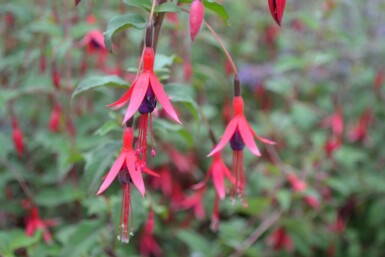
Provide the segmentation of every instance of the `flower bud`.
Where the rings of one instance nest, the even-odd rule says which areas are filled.
[[[193,0],[190,11],[190,35],[193,42],[195,39],[195,38],[199,32],[203,21],[204,13],[204,7],[202,1],[203,0]]]

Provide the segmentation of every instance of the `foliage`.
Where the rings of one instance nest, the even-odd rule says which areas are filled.
[[[182,208],[178,197],[185,199],[196,196],[195,184],[203,180],[212,160],[206,157],[213,147],[209,137],[209,128],[220,138],[231,115],[232,82],[234,75],[218,42],[204,24],[193,44],[188,29],[189,0],[168,1],[156,7],[154,15],[165,15],[156,51],[155,70],[184,126],[173,123],[160,111],[153,124],[157,156],[148,160],[148,167],[160,174],[160,178],[144,175],[147,193],[144,198],[134,189],[131,196],[135,233],[127,246],[116,239],[120,211],[120,188],[117,182],[101,196],[94,195],[121,149],[121,117],[125,110],[109,110],[105,106],[119,97],[135,79],[151,2],[134,0],[114,1],[83,0],[75,7],[74,1],[16,0],[0,4],[0,82],[0,192],[0,256],[139,256],[150,209],[155,213],[154,236],[165,256],[385,256],[385,217],[382,212],[385,207],[384,145],[385,115],[384,103],[385,5],[380,0],[362,1],[314,1],[296,0],[287,2],[281,27],[277,26],[270,15],[268,1],[241,0],[237,1],[204,0],[205,19],[221,38],[237,64],[245,103],[245,115],[255,132],[277,142],[275,147],[259,144],[263,157],[257,158],[245,150],[245,161],[247,208],[237,199],[233,205],[230,196],[221,202],[218,232],[210,231],[210,217],[215,200],[215,189],[210,181],[202,200],[205,216],[201,218],[194,216],[194,206]],[[46,239],[44,229],[29,236],[25,233],[32,205],[38,207],[41,219],[52,236],[52,241]],[[232,159],[230,147],[223,150],[223,160],[229,167]],[[87,35],[94,30],[104,32],[87,43]],[[166,171],[178,188],[171,188],[163,175]],[[101,34],[108,50],[96,45]]]

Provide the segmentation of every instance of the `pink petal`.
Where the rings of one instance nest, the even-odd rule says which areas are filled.
[[[124,162],[125,158],[125,157],[124,153],[120,153],[119,157],[117,159],[114,163],[107,175],[104,181],[98,191],[96,195],[99,195],[105,191],[113,181],[119,172]]]
[[[118,109],[122,107],[131,97],[133,90],[136,84],[137,80],[135,80],[131,86],[125,93],[121,98],[114,102],[106,106],[111,107],[116,107],[113,109]]]
[[[130,102],[127,109],[123,122],[123,124],[133,116],[136,112],[140,106],[146,94],[149,84],[149,77],[147,73],[142,73],[138,79],[135,87],[133,90]]]
[[[136,165],[137,158],[134,151],[131,151],[126,153],[126,164],[131,178],[133,182],[133,183],[142,195],[144,197],[145,192],[145,188],[141,172],[139,165]]]
[[[225,131],[219,142],[215,147],[207,156],[208,158],[221,150],[222,150],[229,141],[233,135],[237,126],[238,122],[238,117],[236,117],[232,119],[227,126]]]
[[[250,128],[248,123],[244,117],[241,117],[239,120],[239,124],[238,128],[242,138],[244,142],[248,148],[253,154],[257,156],[261,156],[260,152],[254,141],[253,135]]]
[[[212,173],[213,183],[217,193],[221,200],[223,200],[225,197],[225,191],[224,176],[221,165],[215,164],[214,165],[212,171]]]
[[[161,176],[157,173],[146,167],[143,169],[143,172],[156,177],[160,177]]]
[[[228,179],[232,184],[235,184],[235,177],[232,175],[230,171],[227,167],[222,161],[221,163],[221,168],[223,171],[223,172]]]
[[[277,144],[276,143],[276,142],[263,138],[257,135],[248,123],[247,124],[250,130],[254,137],[258,139],[260,141],[266,144],[273,145]]]
[[[156,97],[168,115],[175,121],[180,124],[182,124],[179,119],[169,100],[169,99],[163,88],[162,84],[159,81],[154,73],[153,72],[150,76],[150,78],[151,86],[153,90]]]
[[[104,37],[103,32],[96,30],[95,29],[92,33],[92,39],[100,46],[104,48],[106,48],[104,40]]]

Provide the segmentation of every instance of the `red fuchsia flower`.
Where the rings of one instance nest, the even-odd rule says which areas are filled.
[[[192,69],[191,60],[188,58],[187,57],[184,61],[184,80],[186,81],[190,81],[191,79],[192,73]]]
[[[128,91],[117,101],[109,105],[109,107],[120,108],[129,101],[128,107],[124,117],[123,123],[130,119],[138,110],[141,115],[140,118],[139,134],[137,144],[138,151],[143,155],[142,159],[146,160],[147,138],[147,131],[149,126],[151,139],[153,143],[152,122],[152,114],[157,104],[158,100],[166,112],[174,121],[181,124],[181,123],[174,109],[171,104],[169,99],[157,77],[153,70],[154,62],[154,50],[150,47],[146,47],[143,52],[143,71],[133,83]],[[152,145],[152,154],[154,157],[155,153]]]
[[[377,93],[379,93],[381,88],[384,83],[385,79],[385,72],[383,71],[378,71],[375,78],[374,84],[374,88]]]
[[[59,89],[60,87],[60,79],[61,81],[60,75],[56,67],[56,65],[55,61],[52,65],[52,69],[51,74],[52,81],[55,88],[55,89]]]
[[[175,202],[174,205],[175,208],[185,210],[189,209],[193,209],[195,214],[196,218],[200,220],[204,218],[205,216],[205,212],[203,204],[203,197],[205,193],[206,189],[206,187],[201,187],[192,194],[193,195],[188,196],[184,199],[179,202]]]
[[[165,144],[163,148],[163,149],[167,149],[166,150],[173,162],[172,162],[175,167],[178,171],[183,173],[187,173],[192,171],[194,166],[194,157],[192,153],[190,152],[183,152],[183,153],[174,148],[173,146],[169,144]]]
[[[166,19],[170,22],[174,24],[179,24],[180,22],[179,18],[177,14],[178,13],[167,12],[166,15]]]
[[[46,70],[46,57],[44,52],[42,52],[40,56],[39,63],[39,67],[41,75],[42,74],[44,74]]]
[[[155,256],[157,257],[162,255],[162,250],[156,240],[153,234],[154,228],[154,214],[152,210],[151,209],[148,215],[148,218],[144,227],[140,241],[139,246],[139,250],[141,255],[146,257]]]
[[[279,26],[281,26],[281,22],[284,12],[286,1],[287,0],[268,0],[269,7],[271,14],[273,18]]]
[[[204,12],[204,6],[202,2],[202,0],[193,0],[190,10],[190,17],[189,21],[190,25],[190,34],[192,41],[194,41],[201,28],[202,22],[203,22]]]
[[[26,216],[25,221],[26,227],[25,232],[27,236],[33,236],[34,232],[38,230],[42,230],[43,232],[43,238],[46,243],[52,243],[52,238],[51,234],[48,229],[48,228],[53,226],[57,224],[55,220],[42,220],[40,217],[38,208],[34,205],[30,210],[28,215]]]
[[[48,126],[50,131],[54,133],[56,133],[59,131],[59,127],[62,115],[62,110],[61,106],[57,103],[56,103],[51,113]]]
[[[341,137],[334,136],[330,136],[325,143],[324,148],[324,150],[326,154],[328,157],[332,156],[333,153],[341,147],[342,142]]]
[[[215,190],[221,200],[225,198],[226,193],[225,184],[225,177],[227,177],[230,182],[233,183],[235,182],[235,178],[232,176],[230,171],[227,167],[223,161],[220,150],[219,152],[215,153],[213,161],[210,166],[206,175],[205,180],[195,185],[194,186],[195,189],[201,188],[201,187],[205,186],[210,177],[211,177],[214,185]]]
[[[319,210],[320,204],[319,200],[315,197],[311,195],[308,195],[304,197],[304,201],[312,208],[317,210],[318,208]]]
[[[158,175],[146,167],[146,163],[138,158],[136,153],[132,147],[134,136],[132,128],[126,126],[123,136],[123,148],[117,159],[106,176],[96,195],[102,194],[111,184],[116,177],[122,186],[122,202],[118,240],[124,243],[129,243],[129,235],[132,235],[134,230],[133,225],[132,216],[129,215],[132,211],[130,193],[130,183],[133,183],[143,197],[145,193],[145,188],[141,172],[144,172],[157,177]]]
[[[349,133],[348,135],[350,140],[350,141],[354,142],[359,141],[365,141],[367,138],[367,132],[370,124],[372,120],[372,113],[371,109],[368,108],[360,117],[357,123]]]
[[[235,178],[232,176],[230,171],[224,163],[222,159],[221,152],[217,152],[219,153],[214,154],[214,159],[206,174],[206,178],[201,182],[193,186],[194,189],[199,189],[206,186],[210,176],[213,182],[216,193],[212,216],[211,219],[211,226],[210,226],[213,231],[217,231],[219,223],[219,200],[223,200],[226,194],[225,183],[225,178],[226,176],[231,183],[235,183]]]
[[[16,151],[20,157],[23,156],[24,152],[24,138],[22,133],[19,127],[17,119],[14,116],[12,119],[12,137],[14,146],[16,150]]]
[[[300,179],[294,174],[289,174],[287,178],[294,192],[303,192],[307,187],[306,183]]]
[[[234,187],[232,191],[233,195],[236,193],[242,198],[244,193],[245,187],[245,182],[243,158],[243,150],[245,145],[253,154],[257,156],[261,156],[260,152],[255,142],[253,136],[264,143],[272,145],[275,144],[274,142],[266,139],[259,136],[254,132],[244,116],[244,104],[243,100],[241,96],[236,96],[233,100],[234,115],[227,126],[225,131],[222,137],[219,142],[214,148],[208,155],[209,157],[217,153],[223,149],[229,141],[233,152],[233,159],[231,171],[235,179]],[[244,203],[246,206],[246,201]]]
[[[88,54],[92,54],[102,52],[107,52],[107,49],[104,40],[103,32],[99,30],[95,29],[89,31],[80,42],[80,46],[85,46]]]
[[[88,55],[92,55],[96,56],[96,65],[97,65],[99,69],[104,70],[106,66],[105,65],[108,53],[108,51],[104,42],[104,39],[103,32],[99,30],[95,29],[90,31],[89,31],[81,41],[80,40],[80,45],[86,47],[86,56]],[[86,63],[82,63],[82,69],[85,70],[87,69],[87,65]],[[88,58],[83,58],[86,59]]]
[[[332,130],[333,134],[337,136],[341,136],[343,132],[344,128],[344,122],[343,118],[342,111],[341,107],[336,107],[336,108],[333,114],[322,121],[322,126],[326,127],[330,127]]]
[[[273,250],[280,250],[285,249],[288,251],[294,250],[293,249],[293,243],[291,238],[287,232],[286,232],[285,228],[281,227],[280,228],[276,230],[270,235],[268,239],[268,243],[275,249]]]

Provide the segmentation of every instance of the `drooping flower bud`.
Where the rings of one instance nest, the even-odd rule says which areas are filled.
[[[16,150],[19,156],[22,156],[24,152],[24,144],[23,135],[18,125],[18,122],[16,118],[13,118],[12,121],[12,129],[13,127],[12,134],[13,142]]]
[[[202,1],[203,0],[193,0],[190,11],[190,35],[193,42],[195,39],[195,38],[199,32],[203,21],[204,13],[204,7]]]
[[[285,8],[286,0],[268,0],[269,7],[271,14],[273,18],[279,26],[281,26],[281,22]]]

